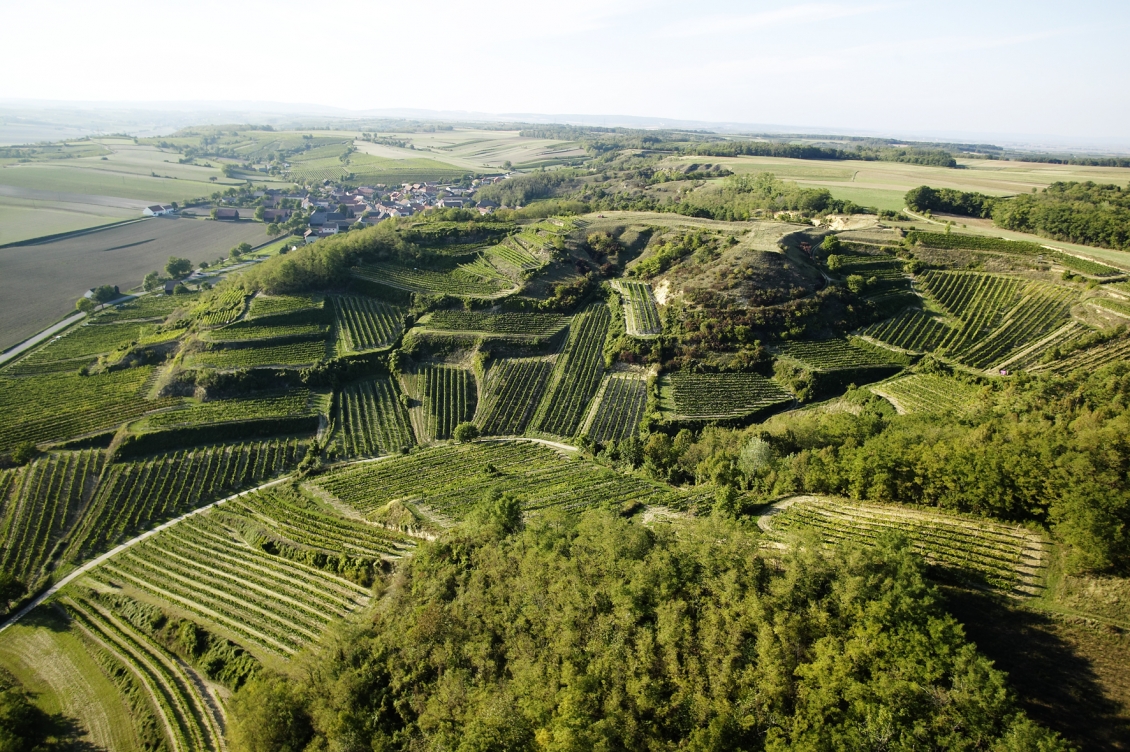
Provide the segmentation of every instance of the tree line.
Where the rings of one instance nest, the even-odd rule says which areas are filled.
[[[1007,197],[996,197],[978,193],[920,186],[906,193],[907,206],[913,210],[934,212],[992,219],[995,225],[1007,229],[1030,233],[1068,242],[1125,250],[1130,249],[1130,187],[1087,182],[1057,182],[1038,192]]]

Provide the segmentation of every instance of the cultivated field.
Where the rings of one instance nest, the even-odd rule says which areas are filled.
[[[74,301],[90,288],[102,284],[118,285],[123,291],[139,284],[147,272],[163,268],[169,256],[186,257],[196,263],[224,255],[241,241],[259,245],[267,240],[262,224],[247,222],[219,222],[178,218],[153,218],[95,232],[41,243],[0,248],[0,346],[6,349],[73,312]]]

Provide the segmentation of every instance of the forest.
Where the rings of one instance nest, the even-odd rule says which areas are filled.
[[[1020,714],[1001,674],[966,642],[960,626],[938,606],[938,595],[904,541],[892,536],[876,549],[843,548],[828,558],[804,546],[780,557],[759,551],[756,539],[734,522],[714,516],[686,526],[643,528],[602,509],[575,516],[552,512],[522,522],[518,497],[487,493],[463,526],[440,541],[424,545],[389,585],[387,602],[368,623],[339,635],[310,679],[265,672],[237,694],[235,739],[247,750],[355,749],[562,750],[625,749],[930,749],[1061,750],[1067,746]]]

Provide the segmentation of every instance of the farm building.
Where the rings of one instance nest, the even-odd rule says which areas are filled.
[[[238,209],[226,208],[217,208],[212,211],[212,217],[217,220],[237,220],[240,218]]]
[[[142,213],[146,216],[160,216],[171,215],[176,211],[174,206],[168,205],[164,205],[158,204],[145,207]]]

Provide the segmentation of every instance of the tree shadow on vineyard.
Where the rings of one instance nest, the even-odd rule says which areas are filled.
[[[998,596],[954,588],[945,588],[946,608],[964,625],[968,638],[1002,670],[1008,673],[1011,685],[1027,713],[1035,720],[1057,731],[1069,740],[1086,750],[1130,750],[1130,713],[1110,695],[1102,677],[1097,673],[1091,649],[1085,654],[1067,639],[1069,632],[1052,617],[1005,602]]]

